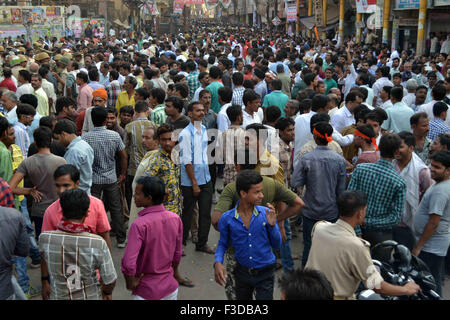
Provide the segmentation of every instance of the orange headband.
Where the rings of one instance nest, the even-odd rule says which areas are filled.
[[[316,128],[313,129],[313,134],[323,139],[327,140],[328,144],[329,143],[334,140],[331,138],[333,137],[328,136],[328,134],[324,134],[326,135],[324,136],[316,130]]]
[[[376,139],[375,138],[371,138],[366,135],[362,133],[357,129],[355,129],[354,134],[367,140],[370,140],[373,145],[375,146],[377,151],[378,151],[378,147],[376,141]]]

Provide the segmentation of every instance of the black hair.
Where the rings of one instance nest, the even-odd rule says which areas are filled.
[[[433,113],[434,117],[438,117],[444,112],[448,111],[448,105],[443,102],[436,102],[433,107]]]
[[[389,79],[390,73],[390,68],[386,66],[383,66],[378,69],[378,71],[379,69],[382,76],[383,77],[388,77]]]
[[[37,97],[32,94],[24,94],[20,96],[19,100],[20,102],[28,104],[32,106],[36,109],[38,105],[38,102]]]
[[[401,131],[403,132],[398,133],[398,136],[403,140],[405,144],[409,147],[413,146],[414,148],[416,145],[416,140],[415,136],[411,133],[406,131]]]
[[[158,205],[163,203],[165,194],[165,185],[164,181],[160,178],[156,176],[147,176],[138,178],[137,184],[142,185],[142,191],[146,197],[151,197],[153,205]]]
[[[327,96],[322,94],[316,94],[312,99],[312,111],[317,112],[318,112],[318,110],[325,108],[330,100],[331,99]]]
[[[267,122],[272,123],[277,121],[281,116],[281,110],[276,106],[268,106],[265,110],[265,114]]]
[[[349,92],[345,98],[345,102],[352,102],[356,101],[357,96],[358,97],[363,98],[362,94],[360,92],[358,87],[358,91],[354,90]]]
[[[66,107],[73,106],[75,109],[77,105],[77,103],[73,98],[69,97],[61,96],[62,97],[58,97],[55,104],[56,113],[58,114],[62,112],[62,110]]]
[[[175,108],[176,109],[181,113],[183,109],[183,102],[180,97],[174,96],[170,96],[165,100],[166,104],[167,102],[171,102]]]
[[[278,281],[281,292],[284,294],[286,300],[333,300],[334,296],[334,291],[331,284],[322,272],[307,268],[305,269],[297,269],[288,273],[284,273]]]
[[[82,79],[84,83],[87,83],[88,81],[88,76],[85,72],[81,71],[82,72],[77,73],[76,78]]]
[[[223,73],[222,72],[219,67],[215,66],[212,66],[209,71],[210,78],[217,79],[221,78]]]
[[[251,89],[247,89],[244,91],[243,98],[243,102],[246,107],[250,101],[251,102],[257,99],[261,99],[260,95],[253,90]]]
[[[226,103],[230,103],[232,101],[233,91],[230,87],[224,86],[225,87],[220,87],[218,90],[218,95],[222,101]]]
[[[388,95],[389,97],[392,88],[394,87],[390,86],[383,86],[382,90],[386,92]]]
[[[332,136],[333,131],[333,127],[327,122],[318,122],[314,125],[313,129],[315,128],[320,134],[324,136],[327,135],[330,137]],[[316,141],[318,145],[328,145],[329,142],[325,139],[315,135],[313,136],[317,139]]]
[[[33,132],[33,136],[35,141],[36,146],[38,149],[45,148],[50,148],[52,140],[52,130],[49,128],[44,126],[40,126]]]
[[[36,114],[36,109],[32,106],[28,104],[20,103],[19,105],[18,103],[16,110],[17,117],[19,120],[21,115],[26,115],[35,116]]]
[[[135,103],[135,108],[134,108],[136,113],[148,112],[149,108],[148,104],[144,101],[139,101]]]
[[[304,75],[304,79],[303,80],[308,87],[314,80],[316,76],[314,76],[316,75],[312,73],[308,73]]]
[[[56,124],[54,130],[52,131],[56,134],[60,134],[63,132],[65,132],[69,134],[77,134],[77,128],[74,122],[67,119],[60,119]]]
[[[49,69],[45,67],[41,66],[38,71],[38,74],[42,77],[40,78],[45,78],[45,76],[49,73]]]
[[[119,114],[125,113],[123,114],[128,114],[132,116],[133,116],[135,112],[133,106],[129,105],[128,106],[124,106],[120,108],[119,112],[121,113]],[[115,108],[111,108],[113,109],[117,111]],[[117,117],[117,113],[115,113],[116,115]],[[110,113],[109,110],[108,113]]]
[[[384,158],[394,158],[394,155],[399,148],[400,148],[402,141],[400,137],[396,134],[394,133],[390,133],[383,135],[380,140],[379,146],[380,156]]]
[[[240,72],[234,72],[232,76],[232,81],[235,86],[241,86],[243,84],[244,78],[243,74]]]
[[[107,110],[103,107],[101,107],[97,106],[97,107],[92,108],[91,112],[91,116],[93,124],[95,127],[99,127],[103,126],[107,118],[107,114],[108,114]]]
[[[47,127],[53,130],[53,123],[56,119],[55,117],[51,116],[43,116],[39,121],[39,126],[42,126]]]
[[[147,99],[148,99],[150,95],[147,89],[146,89],[142,87],[136,90],[136,93],[143,97],[145,101]]]
[[[268,130],[263,124],[259,123],[254,123],[247,125],[248,126],[244,129],[247,131],[251,131],[254,132],[258,141],[262,138],[267,138],[268,134],[267,133]]]
[[[27,70],[22,69],[22,70],[19,71],[19,75],[23,77],[27,82],[31,82],[31,73]]]
[[[271,86],[273,89],[274,90],[281,90],[282,88],[282,84],[281,80],[277,79],[275,79],[271,81]]]
[[[450,166],[450,150],[442,150],[437,152],[430,158],[434,161],[442,163],[446,168],[449,168]]]
[[[425,118],[423,119],[428,119],[428,117],[427,113],[423,112],[419,112],[421,113],[416,113],[412,116],[410,118],[410,125],[418,125],[420,119]]]
[[[252,186],[260,183],[263,181],[263,177],[257,172],[253,170],[249,170],[247,169],[239,172],[236,177],[236,190],[239,196],[240,196],[240,191],[243,191],[247,193],[251,188]]]
[[[157,139],[162,135],[169,132],[173,132],[175,130],[173,125],[165,123],[163,124],[157,128],[155,135],[155,139]]]
[[[95,68],[91,68],[88,72],[89,80],[92,81],[98,81],[99,77],[99,73],[97,69]]]
[[[119,72],[115,70],[111,70],[110,72],[109,70],[109,75],[113,80],[117,80],[119,77]]]
[[[294,125],[295,127],[295,121],[289,117],[281,117],[283,118],[279,118],[275,126],[275,130],[276,129],[280,131],[283,131],[291,125]]]
[[[9,122],[6,117],[0,117],[0,137],[2,137],[7,130],[13,126],[9,123]]]
[[[357,126],[356,129],[362,133],[370,138],[375,138],[376,136],[376,134],[372,126],[368,124],[364,124],[364,125]],[[371,144],[372,142],[371,140],[365,139],[364,139],[366,143]]]
[[[450,135],[447,133],[443,133],[445,134],[440,134],[438,137],[440,141],[441,145],[442,145],[446,146],[447,150],[450,150]]]
[[[242,107],[238,105],[232,105],[227,108],[226,113],[231,123],[233,123],[236,121],[239,116],[243,114]]]
[[[367,195],[364,191],[356,190],[346,190],[338,196],[337,204],[338,208],[339,216],[344,217],[351,217],[358,211],[367,206]]]
[[[202,105],[203,107],[203,103],[199,101],[193,101],[189,103],[186,109],[187,112],[192,112],[194,110],[194,106],[197,105]]]
[[[80,219],[86,216],[90,205],[90,199],[86,192],[80,189],[76,188],[76,189],[67,190],[63,192],[60,196],[60,203],[63,214],[63,219]]]
[[[370,120],[378,122],[380,125],[381,126],[386,119],[387,121],[388,117],[386,111],[381,108],[376,108],[371,111],[365,116],[365,121]]]
[[[66,164],[59,166],[55,171],[53,175],[54,180],[62,176],[69,175],[71,180],[75,183],[79,181],[80,181],[80,172],[74,165],[70,164]]]
[[[165,91],[163,89],[159,88],[154,88],[150,91],[150,95],[156,99],[158,103],[159,104],[165,103],[164,102],[166,95]]]
[[[434,99],[434,100],[439,101],[444,99],[446,95],[446,91],[445,86],[440,84],[436,84],[433,88],[431,93]]]
[[[137,84],[137,80],[136,78],[131,76],[127,76],[125,79],[125,81],[126,81],[130,82],[128,83],[131,84],[133,88],[135,88]]]
[[[397,101],[401,101],[403,97],[403,87],[400,86],[396,86],[391,89],[390,94],[391,99],[394,98],[396,102]]]

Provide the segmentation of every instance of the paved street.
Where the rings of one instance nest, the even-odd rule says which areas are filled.
[[[214,273],[213,266],[214,256],[195,251],[195,245],[188,240],[187,245],[184,249],[186,256],[182,257],[180,267],[181,273],[190,279],[195,283],[195,288],[190,288],[179,286],[178,300],[226,300],[225,291],[214,280]],[[112,254],[118,278],[113,294],[113,299],[118,300],[131,300],[131,293],[126,290],[125,281],[120,267],[124,249],[118,249],[115,244],[115,238],[112,238]],[[302,237],[302,232],[296,232],[297,237],[291,241],[292,252],[296,256],[301,256],[303,244]],[[29,273],[32,285],[36,285],[40,284],[40,269],[29,269]],[[216,247],[219,237],[219,233],[211,226],[209,237],[209,245]],[[450,280],[447,279],[443,288],[443,295],[446,300],[450,299]],[[280,293],[277,283],[274,292],[274,300],[280,300]],[[296,267],[300,267],[300,259],[293,260]],[[276,272],[276,278],[280,277],[282,273],[282,268]],[[41,296],[32,299],[41,299]],[[220,186],[219,181],[216,185]]]

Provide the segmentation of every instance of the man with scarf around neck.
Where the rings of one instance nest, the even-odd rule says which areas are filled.
[[[84,223],[89,211],[90,199],[86,192],[78,188],[66,191],[60,195],[60,203],[64,218],[58,223],[58,230],[52,231],[46,231],[41,234],[39,241],[41,256],[42,299],[47,300],[112,300],[112,293],[116,282],[117,276],[112,258],[107,244],[103,238],[92,233],[91,228]],[[99,270],[100,282],[97,277],[97,270]]]
[[[428,167],[414,151],[416,143],[416,140],[413,134],[405,131],[398,134],[403,141],[393,161],[394,168],[405,181],[407,186],[405,201],[405,205],[400,225],[393,228],[393,239],[399,243],[405,245],[412,251],[416,242],[414,235],[414,219],[421,200],[427,190],[434,182],[431,178],[431,174]]]

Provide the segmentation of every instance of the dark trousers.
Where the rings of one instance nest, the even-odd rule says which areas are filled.
[[[422,251],[419,255],[419,258],[425,262],[434,278],[436,283],[436,291],[440,296],[442,293],[442,279],[444,271],[444,265],[445,257]]]
[[[127,203],[127,206],[130,210],[131,206],[131,202],[133,194],[132,193],[132,184],[135,176],[127,175],[125,181],[125,195]]]
[[[393,240],[400,244],[401,244],[405,246],[411,251],[412,251],[416,243],[416,240],[412,231],[408,226],[397,226],[393,228]]]
[[[450,275],[450,246],[447,252],[447,254],[445,258],[445,273],[446,275]]]
[[[123,243],[126,239],[126,233],[123,216],[123,209],[121,200],[121,196],[119,186],[116,182],[112,184],[92,184],[91,191],[92,196],[102,199],[102,191],[110,212],[112,222],[111,224],[112,232],[114,232],[118,243]]]
[[[206,246],[210,229],[211,221],[212,189],[211,181],[206,184],[198,186],[201,189],[199,197],[194,197],[193,192],[193,188],[184,186],[181,187],[183,198],[183,211],[182,215],[183,229],[183,243],[187,240],[191,225],[195,203],[198,202],[199,212],[199,216],[198,241],[195,247],[200,248]]]
[[[234,270],[235,282],[236,290],[236,300],[253,300],[253,295],[255,292],[255,300],[273,300],[274,281],[274,277],[275,265],[270,266],[262,270],[255,273],[250,274],[246,268],[238,264]]]
[[[43,217],[31,216],[30,219],[34,224],[35,230],[35,236],[37,242],[39,240],[39,236],[41,233],[41,231],[43,223]]]
[[[370,243],[372,249],[376,244],[377,244],[387,240],[393,240],[393,231],[391,230],[378,230],[362,229],[362,238]]]
[[[211,178],[212,190],[213,194],[215,193],[215,189],[217,174],[217,166],[214,162],[213,164],[209,165],[209,171]]]
[[[303,237],[304,245],[302,257],[302,267],[305,267],[309,254],[312,242],[311,238],[312,230],[315,224],[322,220],[316,220],[308,218],[304,216],[302,217],[303,221]],[[337,221],[337,218],[332,220],[328,220],[328,221],[333,223]]]

